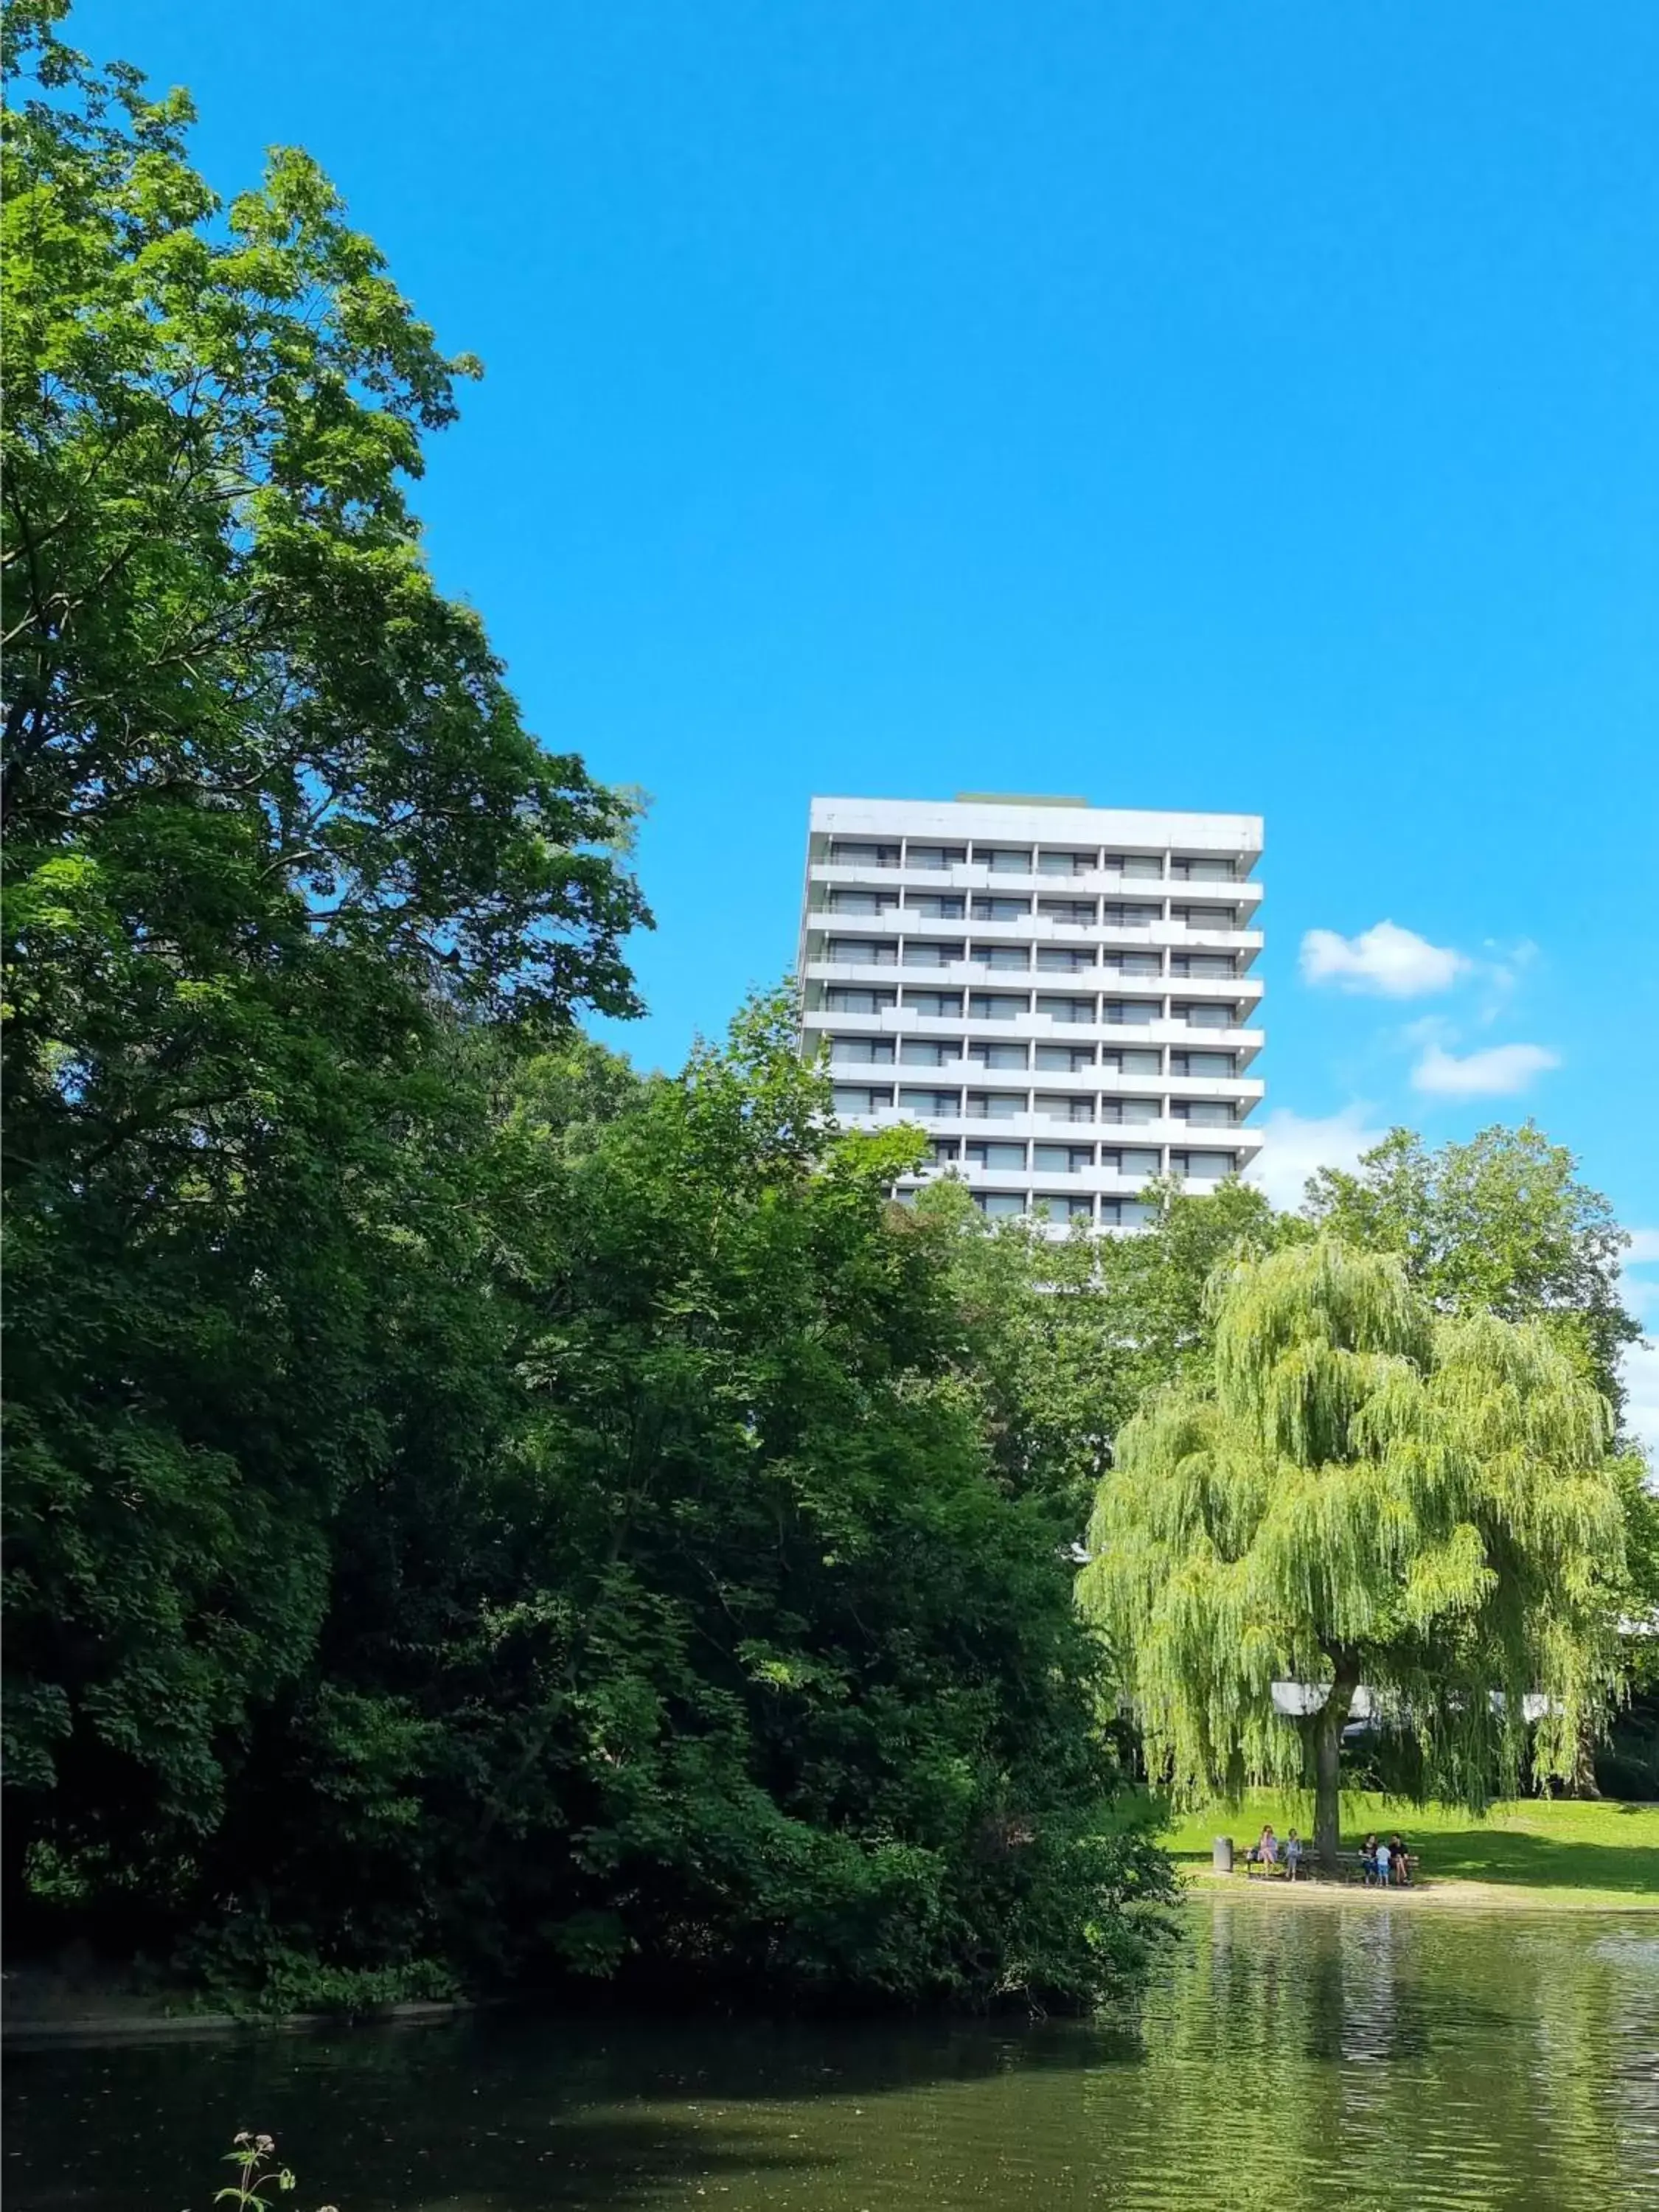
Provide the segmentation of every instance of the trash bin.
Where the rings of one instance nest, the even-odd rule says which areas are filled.
[[[1234,1847],[1231,1837],[1223,1836],[1212,1839],[1212,1868],[1218,1873],[1229,1874],[1234,1869]]]

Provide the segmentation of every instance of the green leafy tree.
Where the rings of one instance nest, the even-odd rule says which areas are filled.
[[[1079,1232],[1057,1241],[1021,1218],[993,1224],[974,1208],[963,1183],[945,1176],[918,1195],[915,1218],[933,1241],[949,1278],[960,1333],[957,1355],[963,1383],[979,1395],[1000,1476],[1012,1490],[1051,1500],[1070,1539],[1081,1533],[1099,1480],[1111,1463],[1112,1440],[1146,1393],[1204,1364],[1212,1338],[1204,1287],[1217,1262],[1238,1252],[1261,1252],[1308,1236],[1306,1224],[1274,1212],[1263,1194],[1236,1179],[1199,1198],[1170,1180],[1148,1185],[1146,1224],[1132,1235],[1101,1238]]]
[[[1579,1179],[1575,1158],[1529,1121],[1517,1129],[1493,1125],[1468,1142],[1430,1150],[1414,1133],[1396,1128],[1351,1172],[1323,1169],[1310,1182],[1308,1215],[1322,1231],[1358,1246],[1401,1255],[1410,1278],[1440,1311],[1490,1310],[1510,1320],[1540,1319],[1586,1359],[1597,1388],[1617,1410],[1624,1403],[1619,1363],[1625,1346],[1640,1339],[1640,1325],[1620,1298],[1620,1268],[1629,1239],[1618,1224],[1610,1200]]]
[[[1143,1836],[1103,1816],[1126,1779],[1095,1727],[1100,1651],[1076,1612],[1051,1510],[997,1481],[977,1401],[955,1369],[953,1304],[929,1235],[884,1194],[915,1140],[835,1136],[823,1079],[799,1061],[793,1006],[777,1000],[745,1013],[724,1048],[700,1048],[682,1078],[640,1081],[586,1046],[562,1049],[524,1073],[502,1128],[499,1202],[473,1218],[493,1251],[476,1303],[509,1332],[490,1366],[522,1380],[518,1410],[473,1398],[471,1417],[434,1435],[419,1383],[392,1474],[354,1511],[317,1677],[263,1726],[247,1790],[216,1842],[204,1893],[246,1892],[246,1868],[258,1868],[264,1925],[208,1923],[209,1948],[257,1963],[309,1942],[331,1968],[436,1958],[473,1983],[577,1973],[683,1984],[985,2002],[1014,1991],[1083,2002],[1137,1950],[1133,1905],[1167,1895],[1168,1867]]]
[[[1621,1303],[1620,1270],[1628,1240],[1608,1200],[1580,1180],[1573,1156],[1530,1122],[1514,1129],[1495,1124],[1469,1141],[1431,1150],[1409,1131],[1395,1130],[1350,1173],[1325,1170],[1310,1182],[1307,1212],[1316,1225],[1350,1242],[1401,1255],[1411,1279],[1442,1312],[1492,1310],[1511,1320],[1538,1320],[1581,1362],[1619,1418],[1625,1402],[1620,1355],[1641,1334],[1639,1322]],[[1635,1482],[1626,1485],[1626,1546],[1632,1557],[1641,1556],[1646,1492]],[[1588,1725],[1580,1743],[1575,1790],[1594,1796],[1599,1765],[1595,1732]],[[1647,1638],[1626,1638],[1627,1674],[1644,1668]],[[1629,1780],[1621,1767],[1613,1778],[1622,1786]]]
[[[1571,1777],[1582,1731],[1600,1721],[1616,1665],[1610,1601],[1622,1578],[1623,1510],[1605,1402],[1545,1328],[1482,1313],[1437,1316],[1393,1255],[1355,1252],[1328,1239],[1238,1263],[1218,1274],[1212,1373],[1152,1395],[1122,1434],[1091,1523],[1082,1601],[1114,1643],[1153,1759],[1184,1796],[1307,1777],[1316,1786],[1316,1850],[1329,1863],[1337,1850],[1340,1735],[1362,1682],[1419,1751],[1421,1792],[1480,1808],[1495,1788],[1513,1789],[1526,1755],[1537,1778]],[[1272,1697],[1275,1680],[1309,1685],[1323,1695],[1298,1726],[1280,1719]]]
[[[556,1030],[582,1004],[624,1013],[634,1005],[620,943],[643,910],[618,855],[629,806],[525,729],[476,615],[434,588],[406,495],[471,364],[442,356],[312,161],[278,151],[260,188],[223,204],[188,163],[186,97],[150,98],[131,68],[94,69],[58,39],[54,0],[21,0],[6,14],[4,146],[5,1099],[8,1263],[8,1784],[21,1797],[6,1826],[11,1867],[39,1844],[155,1895],[167,1864],[219,1818],[225,1744],[306,1661],[326,1613],[331,1523],[341,1501],[380,1468],[420,1272],[460,1231],[439,1209],[465,1196],[478,1097],[461,1079],[464,1032],[483,1023]]]
[[[1626,1525],[1626,1577],[1619,1595],[1619,1617],[1625,1679],[1607,1744],[1596,1753],[1594,1778],[1600,1789],[1621,1798],[1659,1799],[1659,1492],[1651,1469],[1639,1458],[1622,1462]]]

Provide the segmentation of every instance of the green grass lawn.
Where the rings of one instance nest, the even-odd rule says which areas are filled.
[[[1343,1797],[1342,1847],[1358,1850],[1367,1832],[1400,1832],[1419,1859],[1427,1882],[1482,1881],[1529,1889],[1582,1892],[1613,1902],[1659,1902],[1659,1807],[1611,1801],[1524,1800],[1493,1808],[1485,1820],[1440,1804],[1420,1808],[1376,1795],[1350,1793]],[[1271,1820],[1281,1839],[1292,1825],[1308,1837],[1313,1822],[1311,1803],[1269,1791],[1254,1791],[1238,1806],[1214,1805],[1176,1822],[1163,1839],[1176,1860],[1209,1862],[1213,1838],[1230,1834],[1240,1850]]]

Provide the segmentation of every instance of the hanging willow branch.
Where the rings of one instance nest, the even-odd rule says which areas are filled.
[[[1212,1380],[1155,1395],[1123,1431],[1092,1517],[1081,1601],[1108,1631],[1144,1729],[1149,1760],[1188,1801],[1253,1782],[1294,1784],[1310,1770],[1317,1714],[1298,1727],[1274,1711],[1275,1680],[1325,1688],[1333,1794],[1335,1739],[1359,1682],[1421,1752],[1420,1790],[1476,1808],[1515,1787],[1528,1741],[1534,1778],[1571,1778],[1583,1731],[1599,1729],[1616,1666],[1614,1591],[1623,1564],[1623,1523],[1607,1405],[1543,1329],[1492,1316],[1437,1318],[1394,1260],[1322,1241],[1219,1270],[1210,1288],[1217,1332]]]

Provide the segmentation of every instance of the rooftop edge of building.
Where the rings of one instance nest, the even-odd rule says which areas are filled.
[[[898,830],[920,834],[1006,836],[1015,824],[1011,817],[1027,817],[1036,842],[1119,843],[1130,846],[1206,845],[1260,854],[1263,848],[1263,817],[1257,812],[1096,807],[1078,799],[966,794],[950,799],[907,799],[844,795],[813,796],[810,807],[810,830],[854,834]]]

